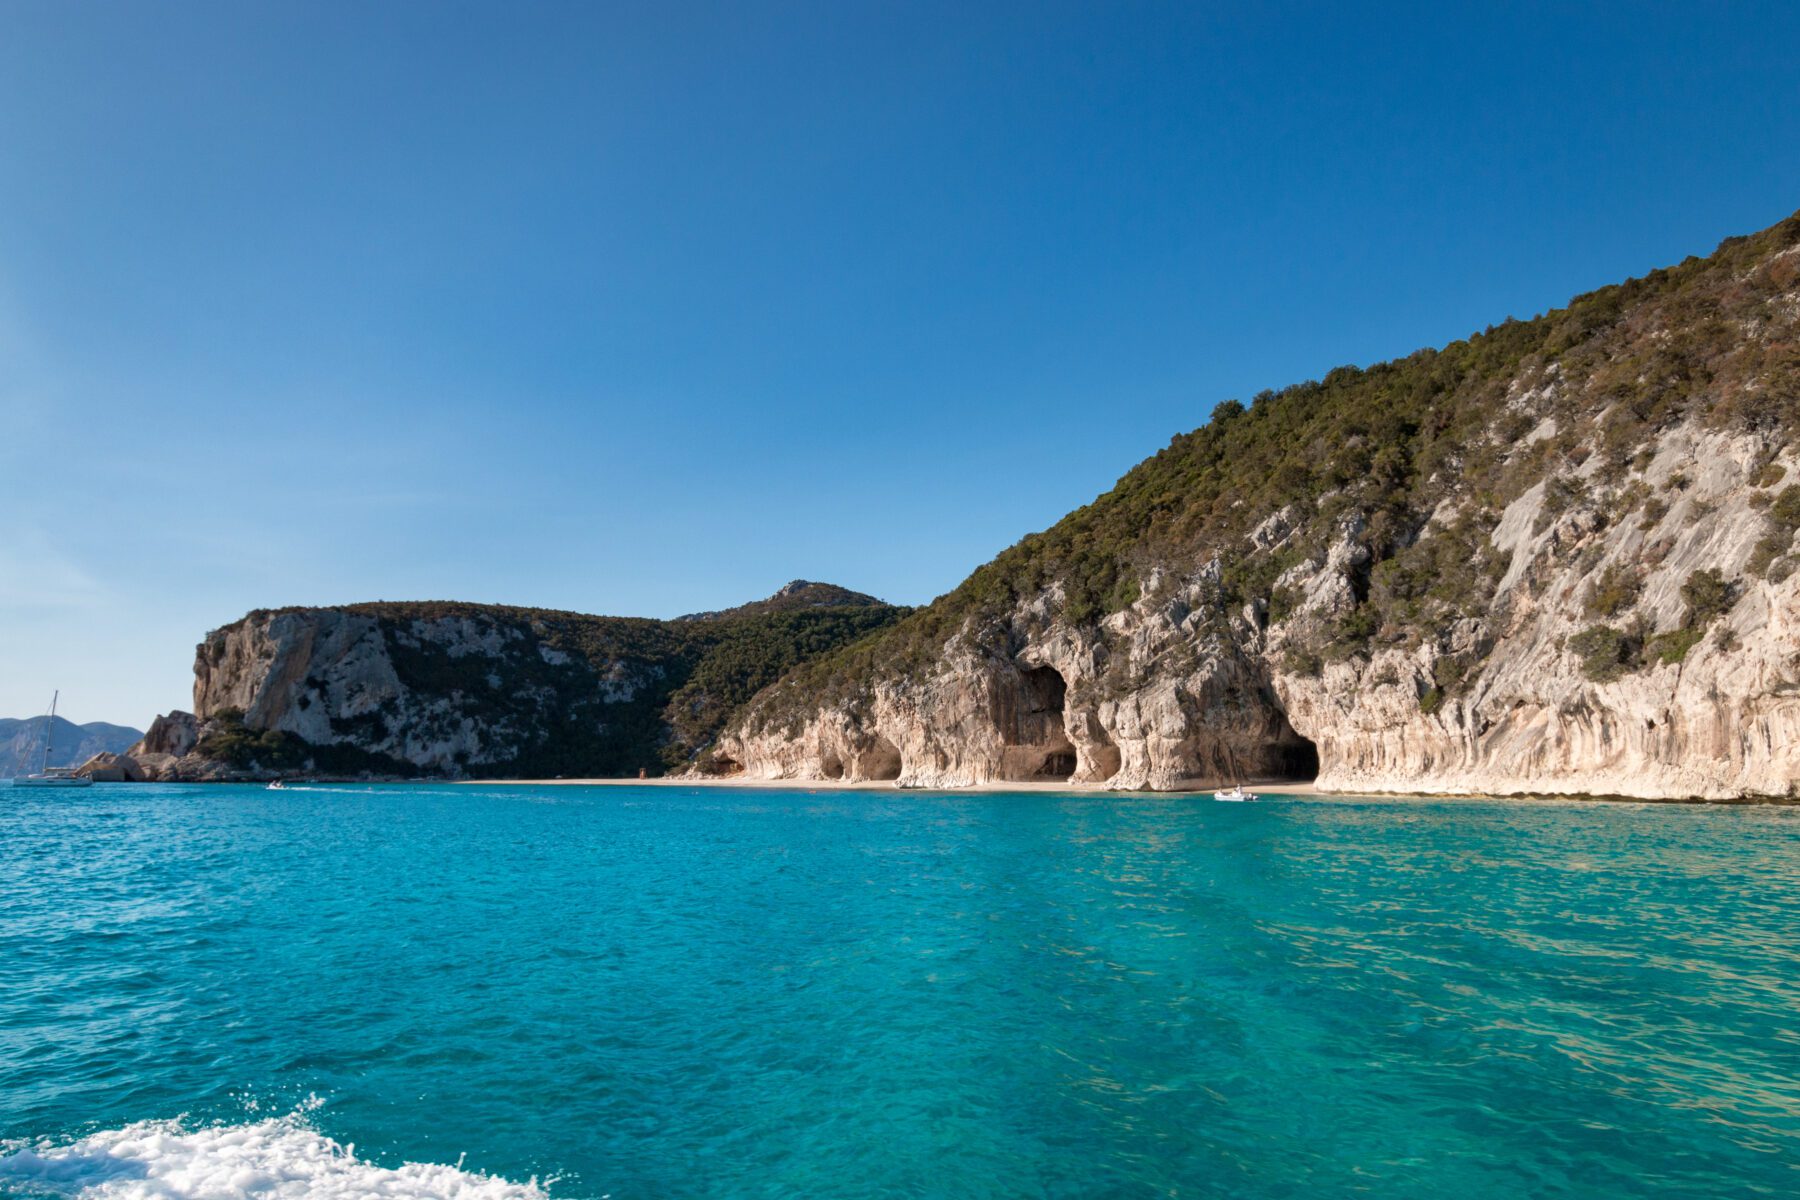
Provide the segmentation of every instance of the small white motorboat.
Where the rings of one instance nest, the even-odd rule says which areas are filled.
[[[1258,796],[1245,790],[1241,782],[1242,777],[1236,757],[1228,745],[1224,747],[1229,773],[1232,783],[1228,789],[1215,790],[1214,799],[1221,802],[1245,802],[1257,800]]]

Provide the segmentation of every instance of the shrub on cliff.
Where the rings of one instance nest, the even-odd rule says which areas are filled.
[[[346,744],[315,745],[287,731],[248,729],[241,711],[230,707],[211,714],[194,752],[242,771],[273,774],[312,773],[348,776],[372,775],[406,777],[416,776],[419,770],[413,764]]]
[[[1583,601],[1584,610],[1590,616],[1610,617],[1635,604],[1642,585],[1634,571],[1617,563],[1607,567],[1598,579],[1589,586]]]
[[[1716,567],[1693,571],[1681,587],[1681,595],[1687,606],[1685,625],[1702,628],[1731,609],[1735,601],[1735,588]]]
[[[1585,677],[1596,682],[1612,682],[1635,670],[1637,651],[1641,642],[1625,631],[1607,625],[1595,625],[1569,638],[1568,648],[1581,659],[1581,668]]]

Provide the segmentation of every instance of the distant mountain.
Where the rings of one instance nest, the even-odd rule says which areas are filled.
[[[121,753],[143,737],[143,732],[133,728],[102,722],[77,725],[58,716],[54,721],[49,766],[76,766],[100,752]],[[20,719],[0,718],[0,778],[37,771],[42,763],[44,721],[42,716]]]
[[[885,606],[885,602],[875,597],[833,584],[795,579],[767,598],[751,602],[726,610],[694,613],[675,618],[680,621],[725,620],[743,617],[802,611],[821,608]]]

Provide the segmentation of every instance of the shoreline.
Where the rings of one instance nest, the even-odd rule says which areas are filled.
[[[227,779],[147,780],[139,781],[95,780],[100,786],[128,788],[159,783],[194,786],[256,786],[278,781],[297,788],[309,785],[395,785],[468,787],[621,787],[715,789],[734,791],[782,791],[816,793],[890,792],[949,795],[964,794],[1055,794],[1090,797],[1206,797],[1221,785],[1211,781],[1167,789],[1109,789],[1102,786],[1052,781],[997,781],[951,786],[902,786],[893,781],[836,781],[830,780],[664,776],[644,779],[609,777],[544,778],[526,777],[449,779],[413,777],[317,775]],[[1449,801],[1490,801],[1649,804],[1655,805],[1790,808],[1800,807],[1800,796],[1745,795],[1724,797],[1688,796],[1654,796],[1566,791],[1460,792],[1368,788],[1357,790],[1325,789],[1310,781],[1261,780],[1244,784],[1262,796],[1328,800]],[[0,790],[11,789],[10,781],[0,779]]]
[[[884,791],[930,793],[1061,793],[1083,795],[1181,795],[1211,792],[1224,785],[1209,784],[1162,790],[1145,789],[1137,790],[1108,789],[1101,786],[1053,781],[997,781],[949,786],[903,786],[891,780],[859,781],[818,780],[793,778],[664,776],[651,778],[534,778],[476,779],[449,781],[460,785],[587,786],[682,787],[827,791]],[[1356,793],[1322,793],[1311,781],[1247,781],[1244,786],[1289,795],[1352,795]]]
[[[799,779],[664,776],[652,778],[516,778],[443,781],[459,786],[495,786],[673,787],[830,792],[878,791],[953,794],[996,794],[1041,793],[1096,796],[1192,796],[1210,794],[1221,785],[1208,783],[1169,789],[1125,790],[1055,781],[996,781],[944,787],[908,787],[889,781],[842,781]],[[1312,781],[1247,781],[1245,788],[1282,796],[1327,799],[1534,801],[1776,807],[1800,807],[1800,798],[1772,796],[1712,797],[1658,797],[1570,792],[1446,792],[1368,789],[1351,791],[1321,789]]]

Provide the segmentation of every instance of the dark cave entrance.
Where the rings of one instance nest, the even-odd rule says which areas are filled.
[[[1284,781],[1310,782],[1316,779],[1319,771],[1320,761],[1316,743],[1290,731],[1291,739],[1278,742],[1273,748],[1273,768]]]
[[[1009,777],[1038,782],[1065,782],[1072,778],[1077,768],[1077,753],[1065,726],[1068,684],[1058,670],[1048,665],[1024,669],[1021,676],[1023,685],[1015,734],[1016,742],[1023,752],[1014,759],[1018,769],[1008,772]]]
[[[868,748],[862,751],[859,757],[860,774],[862,778],[873,781],[891,781],[899,779],[903,766],[902,757],[899,750],[891,741],[877,734]]]
[[[1052,715],[1060,726],[1064,714],[1067,692],[1067,684],[1060,672],[1048,665],[1028,669],[1022,673],[1025,686],[1025,714],[1032,716]]]

